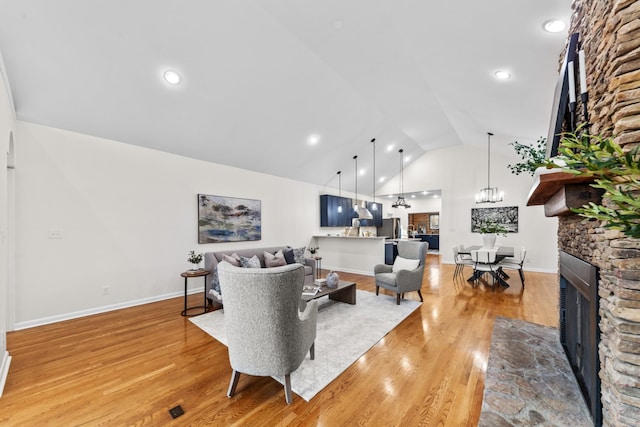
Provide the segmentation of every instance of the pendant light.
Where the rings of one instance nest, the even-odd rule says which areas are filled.
[[[373,219],[373,216],[369,210],[365,207],[360,206],[358,202],[357,191],[357,178],[358,174],[357,159],[357,155],[352,158],[355,160],[355,193],[356,197],[355,198],[354,211],[360,219]],[[364,200],[363,203],[364,205]]]
[[[343,211],[341,201],[341,171],[339,171],[337,172],[339,179],[339,193],[340,203],[337,208],[337,212],[340,213]]]
[[[490,144],[491,136],[493,136],[492,132],[488,132],[488,153],[487,158],[488,162],[487,171],[487,187],[480,190],[480,192],[476,194],[475,198],[476,204],[485,203],[494,203],[503,201],[503,192],[499,191],[497,187],[491,187],[490,184]]]
[[[401,157],[400,158],[400,193],[396,202],[391,206],[394,208],[402,207],[406,209],[412,206],[407,204],[404,197],[403,186],[403,166],[404,162],[403,155],[403,149],[400,149],[399,152]]]
[[[377,211],[377,205],[375,197],[376,180],[375,173],[375,156],[376,152],[375,139],[374,137],[371,141],[373,145],[373,202],[371,208],[372,211]]]

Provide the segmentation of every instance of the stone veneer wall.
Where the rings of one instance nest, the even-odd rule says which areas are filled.
[[[601,362],[600,376],[602,383],[603,424],[607,426],[640,426],[640,240],[627,238],[619,232],[604,229],[599,221],[585,221],[580,217],[572,215],[559,218],[559,248],[599,267],[601,276],[599,287],[601,340],[599,351]],[[590,133],[606,136],[615,135],[615,141],[627,148],[640,145],[640,0],[574,0],[572,7],[573,12],[570,33],[579,32],[581,45],[587,57],[587,83],[589,91],[588,109],[590,118]],[[582,105],[576,109],[581,113]],[[578,117],[579,124],[584,118]]]

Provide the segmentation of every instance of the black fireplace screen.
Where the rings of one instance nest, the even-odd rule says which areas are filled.
[[[580,386],[596,426],[601,425],[600,379],[598,373],[600,365],[598,354],[598,346],[600,339],[598,305],[598,268],[561,250],[560,260],[560,340]]]

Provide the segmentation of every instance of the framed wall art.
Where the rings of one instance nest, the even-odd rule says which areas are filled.
[[[211,243],[261,240],[261,200],[236,198],[232,197],[198,194],[198,243]]]
[[[479,225],[485,222],[495,222],[504,225],[507,229],[509,233],[518,233],[518,206],[512,207],[480,208],[472,208],[471,213],[471,232],[479,232]]]
[[[429,219],[430,224],[429,227],[432,230],[439,230],[439,214],[430,214]]]

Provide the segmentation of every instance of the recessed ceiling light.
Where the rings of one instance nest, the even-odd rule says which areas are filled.
[[[366,169],[362,169],[359,171],[359,175],[365,175],[366,171]]]
[[[410,198],[414,198],[417,196],[414,194],[410,196],[412,197]]]
[[[545,31],[553,33],[557,33],[563,31],[566,27],[566,25],[564,21],[560,20],[549,20],[549,21],[544,22],[543,27]]]
[[[180,83],[181,78],[179,74],[175,71],[171,70],[169,70],[164,73],[164,78],[166,82],[172,85],[176,85]]]
[[[381,183],[385,181],[386,179],[387,178],[383,176],[379,178],[379,182]]]
[[[406,156],[408,157],[405,157],[404,161],[405,163],[410,161],[411,160],[411,156]]]
[[[308,140],[309,145],[316,145],[320,140],[320,136],[316,134],[313,134],[309,136],[307,142]]]
[[[424,192],[421,194],[426,195],[428,194],[428,191],[422,191]]]
[[[495,77],[501,80],[505,80],[510,78],[511,76],[509,72],[503,70],[499,70],[494,73]]]
[[[393,150],[395,146],[395,144],[389,144],[387,147],[387,151],[389,152]]]

